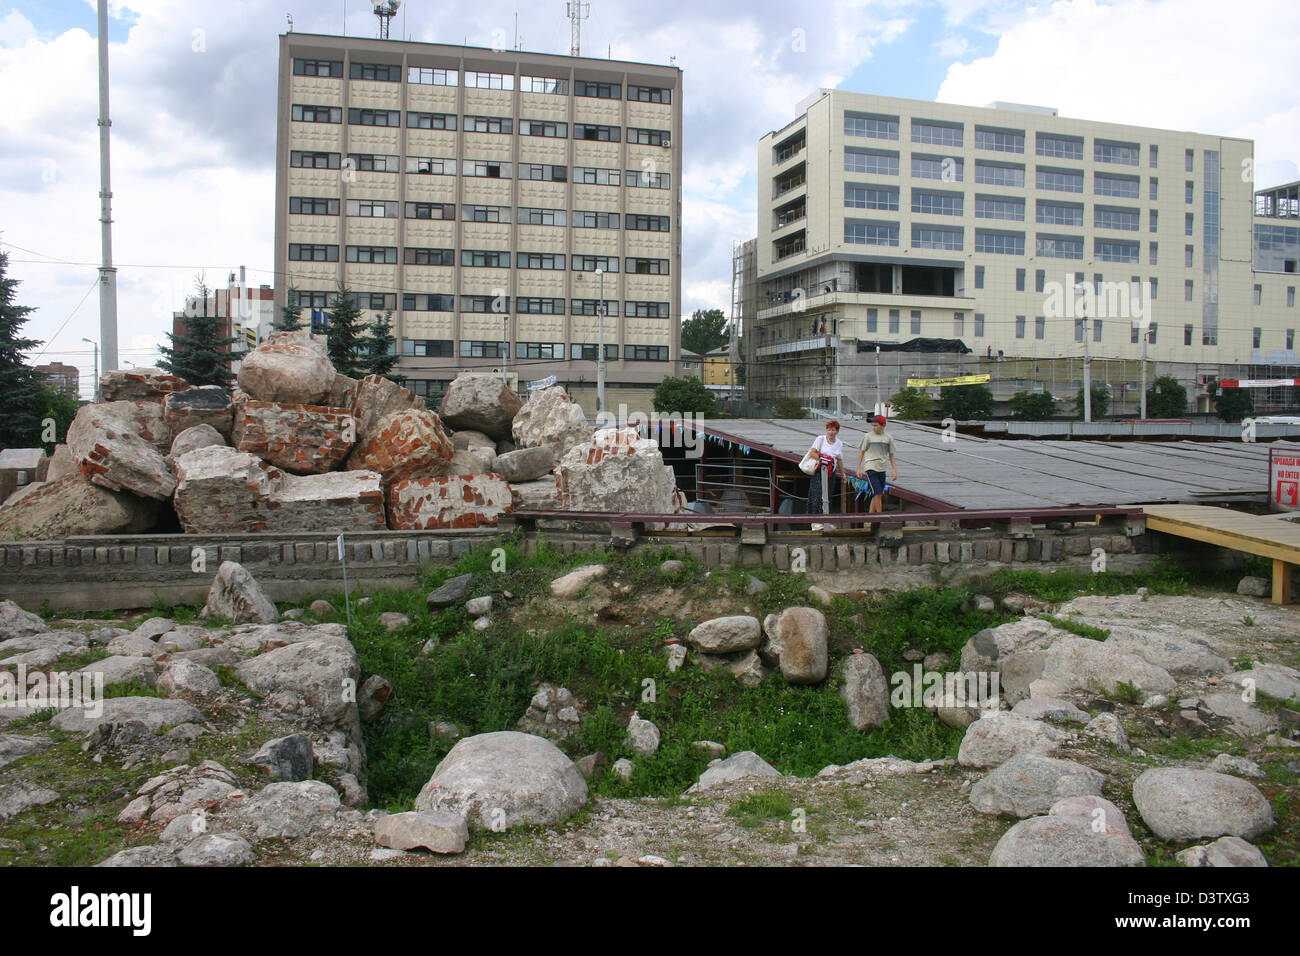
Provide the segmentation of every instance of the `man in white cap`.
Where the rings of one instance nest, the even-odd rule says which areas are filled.
[[[859,479],[863,478],[865,465],[868,493],[872,496],[868,513],[879,513],[883,511],[883,498],[885,487],[885,468],[887,463],[892,469],[891,482],[896,483],[898,478],[895,443],[893,437],[884,432],[887,420],[883,415],[873,417],[871,431],[862,437],[859,447],[859,457],[856,473]]]

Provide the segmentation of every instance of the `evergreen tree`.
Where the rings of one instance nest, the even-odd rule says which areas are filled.
[[[389,374],[399,361],[394,347],[396,343],[391,323],[392,311],[390,310],[381,316],[377,317],[362,340],[365,356],[362,363],[365,374],[379,375],[399,383],[403,377]]]
[[[241,358],[243,353],[233,349],[243,342],[238,336],[222,336],[223,325],[230,321],[209,315],[209,289],[200,275],[196,280],[197,315],[186,314],[183,334],[165,333],[172,344],[160,348],[163,357],[158,364],[161,369],[184,379],[193,386],[210,385],[228,386],[237,378],[230,368],[230,363]]]
[[[36,369],[26,364],[23,353],[41,345],[41,341],[20,337],[20,331],[35,307],[15,305],[16,290],[19,280],[6,278],[8,255],[0,251],[0,448],[19,447],[33,447],[39,439],[42,421],[46,409],[45,378]]]
[[[286,305],[281,308],[279,318],[273,325],[274,331],[279,332],[297,331],[304,328],[305,324],[301,318],[301,309],[298,303],[298,291],[292,285],[287,292]]]
[[[357,353],[362,344],[362,334],[359,323],[362,313],[357,304],[355,295],[345,287],[341,286],[331,303],[327,316],[328,325],[326,333],[328,355],[336,371],[348,377],[359,378],[368,373]]]

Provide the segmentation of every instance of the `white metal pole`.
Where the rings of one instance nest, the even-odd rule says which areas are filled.
[[[102,262],[100,269],[100,343],[102,347],[104,370],[112,370],[118,368],[116,279],[116,271],[112,264],[110,157],[110,141],[107,0],[98,0],[99,133],[101,188],[100,186]]]
[[[98,343],[92,340],[83,337],[82,341],[92,344],[94,351],[94,377],[93,402],[98,404],[101,400],[101,393],[99,381],[99,352]]]
[[[606,370],[604,328],[605,308],[605,301],[603,297],[603,285],[604,269],[597,269],[596,274],[599,280],[598,323],[597,393],[597,410],[602,413],[605,409],[605,386]]]
[[[1148,328],[1141,329],[1142,341],[1141,385],[1140,402],[1140,418],[1144,420],[1147,418],[1147,348],[1149,332]]]
[[[505,346],[505,350],[503,354],[502,368],[503,382],[508,388],[508,364],[510,347],[509,328],[509,315],[503,315],[503,339]]]

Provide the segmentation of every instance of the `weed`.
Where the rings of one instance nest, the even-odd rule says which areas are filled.
[[[1116,698],[1121,702],[1133,705],[1140,703],[1144,695],[1140,688],[1131,683],[1120,681],[1116,683],[1114,693]]]
[[[1082,622],[1066,618],[1059,618],[1045,614],[1039,614],[1038,617],[1061,629],[1085,638],[1100,641],[1106,640],[1110,635],[1110,630],[1089,625]]]
[[[783,793],[768,792],[755,794],[740,800],[727,810],[727,815],[740,818],[739,822],[742,827],[751,828],[757,827],[772,819],[789,820],[794,809],[791,799]]]
[[[1243,625],[1248,627],[1253,626],[1255,622],[1253,617],[1249,615],[1245,615],[1242,620]]]

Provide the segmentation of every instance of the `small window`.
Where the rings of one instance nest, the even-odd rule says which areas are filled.
[[[1016,271],[1016,291],[1021,292],[1025,291],[1026,270],[1022,268],[1018,268]]]
[[[1026,317],[1022,315],[1017,315],[1015,319],[1015,337],[1018,339],[1024,339],[1026,331]]]
[[[975,268],[975,289],[983,289],[985,280],[985,267],[978,265]]]
[[[1255,284],[1253,287],[1253,304],[1257,306],[1262,305],[1262,288],[1261,284]]]

